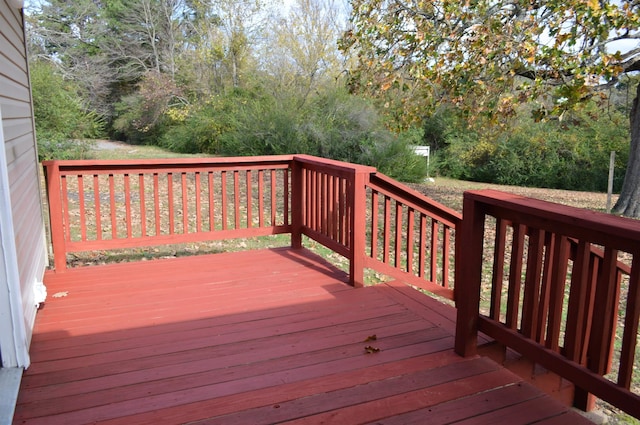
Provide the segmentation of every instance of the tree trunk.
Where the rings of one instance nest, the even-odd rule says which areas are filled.
[[[630,148],[628,162],[626,171],[620,196],[613,209],[614,214],[621,214],[628,217],[640,218],[640,104],[640,82],[637,88],[636,96],[634,100],[630,114],[630,130],[631,135]]]

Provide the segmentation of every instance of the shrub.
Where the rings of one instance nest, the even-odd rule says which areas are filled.
[[[94,112],[87,110],[79,99],[78,88],[57,73],[54,66],[48,62],[37,61],[30,63],[30,69],[36,130],[40,160],[51,159],[64,159],[85,158],[90,148],[87,142],[82,142],[77,140],[98,138],[102,135],[104,124],[101,118]]]

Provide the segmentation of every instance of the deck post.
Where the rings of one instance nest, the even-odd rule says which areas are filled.
[[[54,257],[54,267],[56,272],[62,272],[66,271],[66,250],[64,236],[65,222],[64,224],[60,180],[60,170],[58,164],[54,161],[47,161],[43,163],[46,170],[46,180],[47,194],[49,206],[50,224],[51,239]]]
[[[350,194],[352,198],[352,207],[350,212],[351,218],[351,226],[349,238],[350,254],[350,283],[355,287],[360,287],[364,286],[364,266],[366,227],[366,185],[369,172],[364,170],[356,169],[353,178]]]
[[[303,203],[304,174],[302,164],[294,158],[291,162],[291,247],[294,249],[298,249],[302,247],[302,229],[303,217],[305,210]]]
[[[456,353],[463,356],[474,356],[477,351],[478,322],[483,253],[484,225],[484,213],[476,207],[476,202],[465,192],[463,204],[463,218],[461,222],[460,237],[456,242],[455,251],[455,299],[457,310],[455,345]]]

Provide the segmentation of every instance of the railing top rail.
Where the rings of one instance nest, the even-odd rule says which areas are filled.
[[[436,215],[450,227],[455,227],[459,225],[462,219],[462,214],[400,183],[381,173],[376,173],[370,176],[369,186],[377,190],[382,190],[396,196],[401,199],[406,201],[414,207],[429,213]]]
[[[133,168],[138,169],[160,167],[185,167],[194,168],[200,166],[227,166],[250,165],[264,165],[266,166],[291,162],[294,156],[292,155],[281,155],[277,156],[241,157],[217,157],[195,158],[174,158],[152,159],[98,160],[48,160],[43,162],[43,166],[57,166],[61,169],[66,170],[101,169],[122,169]]]
[[[375,173],[377,168],[373,167],[334,160],[308,155],[300,154],[298,155],[293,155],[293,160],[301,163],[332,168],[341,171],[354,172]]]
[[[491,210],[497,207],[502,210],[500,216],[520,223],[535,225],[545,229],[558,232],[567,236],[590,241],[594,243],[635,253],[640,251],[640,221],[628,218],[611,215],[595,211],[587,210],[536,199],[528,198],[522,196],[489,189],[465,192],[465,196],[472,200],[486,205]]]

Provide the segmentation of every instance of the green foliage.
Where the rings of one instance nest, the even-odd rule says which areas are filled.
[[[168,111],[169,128],[159,141],[161,146],[183,153],[201,152],[231,156],[265,155],[305,153],[344,161],[367,164],[377,167],[382,172],[405,181],[421,181],[426,174],[426,164],[423,158],[416,156],[410,148],[410,144],[419,144],[423,133],[415,131],[399,137],[385,129],[379,115],[368,101],[348,94],[342,89],[329,90],[322,94],[318,94],[302,108],[294,99],[276,98],[258,89],[250,90],[235,90],[230,95],[214,97],[200,106]]]
[[[437,167],[440,173],[449,177],[486,182],[512,185],[595,191],[607,191],[610,151],[617,151],[615,171],[614,190],[620,189],[629,152],[628,135],[625,116],[619,112],[598,109],[593,103],[584,109],[567,114],[561,120],[535,122],[532,118],[522,118],[509,128],[497,134],[487,135],[481,125],[470,128],[459,128],[447,135],[447,148],[439,155]]]
[[[95,113],[85,109],[78,95],[77,87],[57,74],[54,66],[46,62],[32,62],[30,69],[34,110],[39,153],[40,159],[62,159],[85,158],[90,148],[89,144],[78,141],[82,139],[91,139],[99,137],[103,130],[103,122]]]

